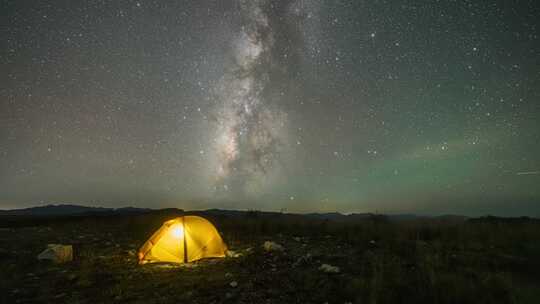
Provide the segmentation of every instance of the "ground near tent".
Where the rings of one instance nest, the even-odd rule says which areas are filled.
[[[116,217],[95,217],[21,222],[0,229],[0,303],[288,303],[470,303],[540,303],[540,222],[531,220],[502,221],[490,218],[481,220],[432,220],[390,221],[380,215],[346,223],[338,223],[299,216],[247,212],[239,215],[208,215],[236,257],[203,260],[185,265],[165,264],[138,265],[136,254],[138,249],[165,220],[172,218],[173,214],[163,213]],[[38,260],[36,256],[50,244],[68,244],[73,246],[73,261],[61,265]]]

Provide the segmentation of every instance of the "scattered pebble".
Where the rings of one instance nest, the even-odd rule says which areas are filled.
[[[265,241],[264,245],[263,243],[263,247],[266,251],[270,252],[271,251],[283,251],[284,249],[285,248],[281,245],[271,241]]]
[[[61,293],[55,296],[56,299],[57,297],[57,299],[65,297],[67,295],[65,293]]]
[[[230,250],[228,250],[227,249],[226,254],[227,257],[236,258],[240,257],[242,254],[238,252]]]
[[[340,272],[340,268],[336,266],[334,266],[327,264],[323,264],[319,267],[319,271],[320,270],[326,273],[338,273]]]

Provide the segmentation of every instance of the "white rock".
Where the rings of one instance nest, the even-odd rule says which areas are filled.
[[[263,246],[266,251],[282,251],[284,250],[283,246],[274,242],[270,241],[265,241],[265,244],[264,242]]]
[[[37,256],[38,260],[50,260],[56,263],[64,263],[69,262],[73,260],[73,249],[72,245],[52,244],[48,244],[46,249]]]
[[[226,255],[227,257],[236,258],[241,257],[242,254],[241,253],[230,250],[228,250],[226,251]]]
[[[229,285],[234,288],[236,288],[238,285],[239,284],[235,281],[231,281]]]
[[[326,273],[338,273],[340,272],[340,268],[336,266],[334,266],[327,264],[323,264],[319,267],[319,271],[320,270]]]

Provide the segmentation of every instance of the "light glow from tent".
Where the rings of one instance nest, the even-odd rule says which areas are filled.
[[[184,230],[182,226],[183,225],[177,224],[172,227],[171,232],[174,237],[180,239],[184,236]]]

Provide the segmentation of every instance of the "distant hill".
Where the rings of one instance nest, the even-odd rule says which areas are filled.
[[[431,216],[423,216],[412,214],[400,214],[388,215],[368,213],[361,213],[343,214],[338,212],[297,214],[293,213],[270,212],[253,210],[244,211],[240,210],[209,209],[198,211],[187,211],[188,214],[197,214],[213,216],[242,217],[257,217],[264,218],[280,216],[282,217],[301,218],[317,220],[340,222],[352,222],[360,220],[379,220],[402,221],[422,219],[435,219],[448,222],[461,221],[469,219],[464,216],[453,215]],[[0,210],[0,216],[9,217],[13,216],[48,217],[55,217],[93,215],[122,215],[137,214],[149,212],[172,213],[180,213],[184,210],[175,208],[163,209],[135,208],[136,207],[110,208],[85,206],[70,204],[50,204],[48,205],[21,209],[7,210]]]
[[[210,215],[216,215],[233,217],[242,216],[261,217],[261,218],[278,216],[291,217],[299,217],[316,220],[339,222],[352,222],[366,220],[372,220],[407,221],[423,219],[433,219],[446,222],[460,222],[469,219],[465,216],[455,215],[427,216],[411,214],[390,214],[390,215],[370,213],[357,213],[345,214],[337,212],[319,213],[312,213],[300,214],[292,213],[270,212],[251,210],[246,211],[215,209],[209,209],[207,210],[195,212]]]
[[[139,213],[151,211],[153,209],[128,207],[120,208],[114,209],[116,208],[93,207],[70,204],[49,204],[51,205],[40,206],[21,209],[5,210],[0,210],[0,216],[65,216],[102,213],[104,214],[109,213],[121,214],[128,213]]]

